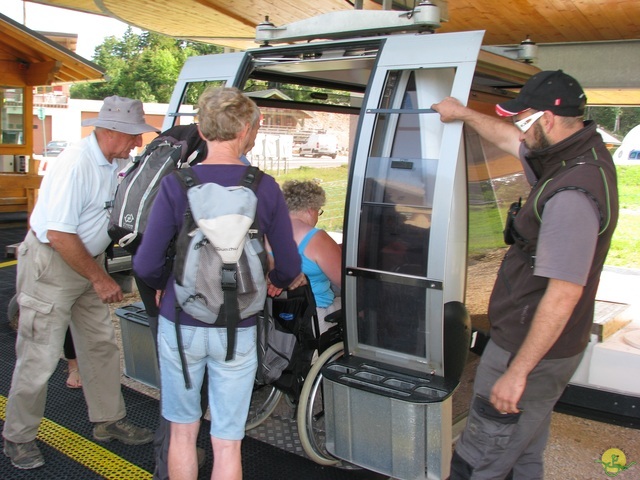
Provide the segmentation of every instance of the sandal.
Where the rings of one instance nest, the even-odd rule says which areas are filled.
[[[78,369],[68,369],[68,377],[66,383],[66,387],[73,389],[78,389],[82,387],[81,378]]]

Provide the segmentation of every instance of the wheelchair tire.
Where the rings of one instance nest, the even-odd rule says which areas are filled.
[[[244,431],[248,431],[258,426],[266,420],[270,416],[277,406],[283,394],[283,393],[272,385],[256,385],[253,391],[247,420]]]
[[[321,354],[311,368],[305,379],[300,396],[297,413],[297,422],[299,437],[305,453],[316,463],[327,466],[340,466],[342,462],[327,452],[325,447],[324,410],[322,395],[322,377],[321,369],[327,363],[335,360],[343,355],[344,343],[340,342],[331,346]]]

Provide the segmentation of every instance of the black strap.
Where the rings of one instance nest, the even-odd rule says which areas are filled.
[[[179,180],[180,184],[185,191],[192,187],[200,184],[201,183],[199,179],[194,170],[190,166],[185,168],[181,168],[174,170],[174,173]],[[187,201],[187,209],[189,207]]]
[[[254,166],[248,166],[242,179],[241,186],[251,189],[258,199],[257,190],[264,174],[258,167]],[[259,227],[257,210],[252,224],[250,228],[250,232],[256,232],[256,234],[260,231]]]
[[[236,331],[236,327],[240,320],[240,316],[237,295],[237,263],[225,264],[222,267],[221,284],[223,292],[223,302],[219,314],[219,319],[225,321],[227,328],[227,351],[225,361],[233,360],[235,347]]]
[[[181,366],[183,371],[183,376],[185,381],[185,385],[186,389],[191,389],[192,387],[185,354],[183,346],[180,324],[180,316],[182,309],[176,299],[175,308],[175,318],[174,322],[176,334],[176,338],[178,346],[178,350],[181,362]]]
[[[191,390],[192,386],[182,340],[180,324],[180,317],[182,310],[182,308],[176,299],[175,308],[175,320],[174,320],[176,335],[176,339],[186,388]],[[198,178],[192,168],[182,168],[174,171],[174,172],[185,192],[190,188],[200,183]],[[187,201],[187,209],[184,215],[190,215],[191,212]]]

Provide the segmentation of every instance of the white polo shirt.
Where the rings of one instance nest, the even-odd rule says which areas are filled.
[[[78,235],[92,256],[100,255],[110,243],[107,229],[109,210],[105,207],[113,200],[117,183],[116,172],[119,167],[119,162],[115,160],[110,164],[100,149],[94,133],[78,142],[69,145],[55,160],[43,178],[37,202],[30,219],[31,228],[41,242],[48,243],[47,234],[49,229]]]

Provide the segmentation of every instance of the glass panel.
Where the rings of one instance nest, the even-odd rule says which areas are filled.
[[[422,158],[422,144],[419,115],[415,114],[379,114],[374,132],[372,152],[367,163],[359,238],[361,243],[358,253],[358,267],[426,276],[433,193],[437,163],[435,159]],[[401,85],[396,71],[389,75],[381,108],[391,108],[395,95],[402,95],[401,104],[396,108],[407,109],[417,108],[417,99],[414,75],[410,72],[405,91],[398,94],[397,89],[388,87]],[[376,156],[389,151],[389,157]]]
[[[244,90],[249,96],[257,98],[271,98],[275,100],[287,102],[292,102],[315,103],[325,105],[351,106],[355,103],[352,98],[353,94],[348,91],[302,85],[292,82],[278,82],[249,79],[245,85]],[[363,94],[358,94],[357,96],[360,100]]]
[[[426,278],[437,158],[425,158],[428,149],[423,118],[431,113],[417,113],[416,109],[430,108],[430,105],[420,105],[415,71],[395,71],[388,74],[379,109],[398,110],[398,113],[378,113],[372,140],[372,146],[366,169],[359,233],[359,243],[357,265],[361,268]],[[358,278],[357,294],[358,324],[358,338],[360,343],[424,358],[426,354],[426,294],[425,286],[394,282],[392,275],[383,278]]]
[[[200,96],[204,90],[210,86],[221,87],[226,85],[226,80],[213,80],[211,81],[192,82],[187,84],[179,107],[178,114],[180,116],[195,117],[196,115],[197,103]],[[180,123],[189,123],[187,120]]]
[[[465,126],[464,133],[467,164],[469,208],[468,272],[467,276],[466,305],[470,315],[473,327],[488,332],[489,326],[487,313],[489,300],[500,264],[507,249],[503,239],[503,232],[507,210],[512,202],[527,198],[530,187],[524,175],[520,161],[516,158],[506,154],[493,145],[485,141],[471,127]]]
[[[358,338],[360,343],[423,358],[427,355],[425,343],[426,336],[425,327],[426,297],[424,288],[360,277],[358,281],[357,292],[358,318]]]
[[[0,94],[2,102],[0,116],[1,144],[17,144],[21,145],[25,143],[24,134],[24,119],[23,92],[23,88],[12,88],[0,87]]]

